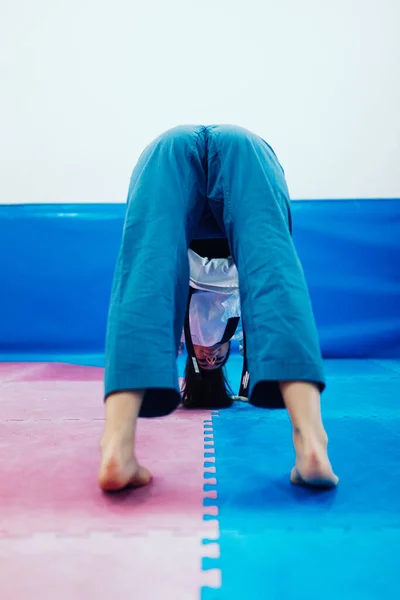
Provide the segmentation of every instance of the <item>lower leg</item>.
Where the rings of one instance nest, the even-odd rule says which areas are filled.
[[[337,485],[338,479],[334,473],[327,452],[328,438],[322,420],[320,404],[320,394],[318,388],[311,383],[299,381],[281,382],[280,387],[293,427],[293,438],[296,455],[296,464],[292,471],[291,478],[292,483],[321,487],[333,487]]]
[[[253,392],[259,381],[291,381],[281,384],[281,392],[293,423],[296,454],[296,467],[292,474],[292,482],[310,485],[336,485],[337,479],[332,470],[327,454],[327,438],[322,422],[320,410],[320,395],[317,387],[307,382],[314,381],[322,386],[324,382],[323,365],[316,326],[305,278],[291,236],[291,221],[288,190],[282,169],[269,146],[255,135],[230,126],[209,127],[208,197],[215,200],[215,207],[222,205],[219,199],[224,198],[223,221],[238,271],[242,314],[247,342],[247,352],[252,382],[249,401],[253,401]]]
[[[104,491],[117,491],[129,486],[142,486],[150,482],[151,476],[148,470],[139,465],[135,456],[135,439],[136,423],[143,398],[143,391],[125,392],[111,394],[106,401],[106,416],[105,427],[101,443],[101,463],[98,477],[99,485]]]
[[[175,129],[162,135],[143,152],[134,170],[129,189],[124,231],[113,284],[107,330],[105,382],[106,410],[106,424],[101,444],[102,458],[98,477],[100,488],[107,490],[117,490],[130,485],[146,485],[151,479],[151,474],[137,463],[134,450],[136,422],[140,409],[145,416],[160,416],[170,413],[178,406],[180,398],[176,365],[176,357],[183,326],[189,286],[188,242],[204,208],[206,179],[203,164],[205,149],[203,128],[189,126]],[[160,394],[150,393],[154,389],[160,390]],[[137,390],[128,393],[120,390]],[[155,300],[158,308],[154,312]],[[144,398],[143,390],[148,390]]]

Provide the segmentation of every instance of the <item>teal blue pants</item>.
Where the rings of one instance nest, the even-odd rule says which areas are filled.
[[[238,269],[243,325],[246,332],[248,364],[251,384],[249,398],[252,403],[261,406],[277,405],[275,396],[280,396],[278,382],[296,380],[313,382],[324,389],[323,368],[317,332],[306,282],[291,236],[289,195],[282,168],[270,146],[255,134],[238,127],[223,125],[219,126],[182,126],[166,132],[148,146],[139,159],[131,179],[122,241],[114,279],[109,314],[106,348],[105,397],[122,390],[145,390],[141,416],[161,416],[172,412],[180,402],[176,361],[187,305],[189,284],[188,247],[196,233],[203,215],[210,211],[227,238]]]

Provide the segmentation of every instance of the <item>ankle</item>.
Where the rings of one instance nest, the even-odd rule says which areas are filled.
[[[143,394],[140,392],[123,392],[110,395],[106,400],[105,412],[106,412],[105,426],[103,439],[108,440],[111,438],[118,438],[130,440],[133,437],[140,408]]]
[[[138,417],[143,397],[143,392],[139,391],[130,391],[128,392],[120,392],[114,393],[108,396],[105,401],[106,417],[108,419],[114,419],[119,420],[123,419],[127,420]]]
[[[135,433],[133,428],[123,428],[117,429],[106,425],[100,443],[101,448],[103,448],[112,445],[119,445],[133,444],[135,437]]]
[[[328,437],[326,432],[322,424],[317,427],[310,427],[309,425],[302,428],[298,427],[293,427],[293,437],[295,445],[301,444],[305,448],[303,449],[310,448],[310,449],[323,446],[322,447],[326,448],[328,444]]]

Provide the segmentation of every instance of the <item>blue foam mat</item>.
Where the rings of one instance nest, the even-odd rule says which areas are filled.
[[[221,556],[220,560],[204,560],[203,568],[221,568],[223,585],[220,590],[203,589],[202,600],[234,599],[239,598],[281,600],[313,599],[379,600],[398,597],[398,574],[400,550],[400,361],[329,361],[327,365],[328,387],[323,399],[325,420],[330,439],[330,453],[332,461],[341,479],[338,489],[333,492],[316,492],[290,485],[288,478],[294,456],[292,448],[290,424],[286,412],[265,411],[243,404],[236,405],[232,410],[222,411],[213,420],[216,457]]]
[[[202,593],[202,600],[232,600],[245,598],[252,600],[376,600],[394,599],[398,597],[398,560],[400,549],[399,535],[395,530],[363,531],[348,531],[337,529],[327,529],[316,531],[298,531],[290,530],[278,531],[273,529],[264,531],[262,535],[238,536],[232,533],[224,533],[223,554],[223,587],[219,590],[206,589]]]

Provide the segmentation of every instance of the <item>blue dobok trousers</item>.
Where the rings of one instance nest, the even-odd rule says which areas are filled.
[[[324,389],[323,367],[317,332],[306,282],[291,236],[290,200],[283,170],[272,148],[258,136],[242,128],[227,125],[213,126],[181,126],[164,133],[144,150],[133,172],[130,183],[122,242],[114,278],[109,314],[106,349],[105,397],[117,391],[146,390],[140,416],[161,416],[172,412],[180,402],[176,360],[187,306],[189,285],[188,246],[198,233],[200,224],[211,219],[228,242],[238,270],[243,326],[246,333],[247,353],[250,376],[249,400],[257,406],[280,406],[279,381],[310,381]]]

